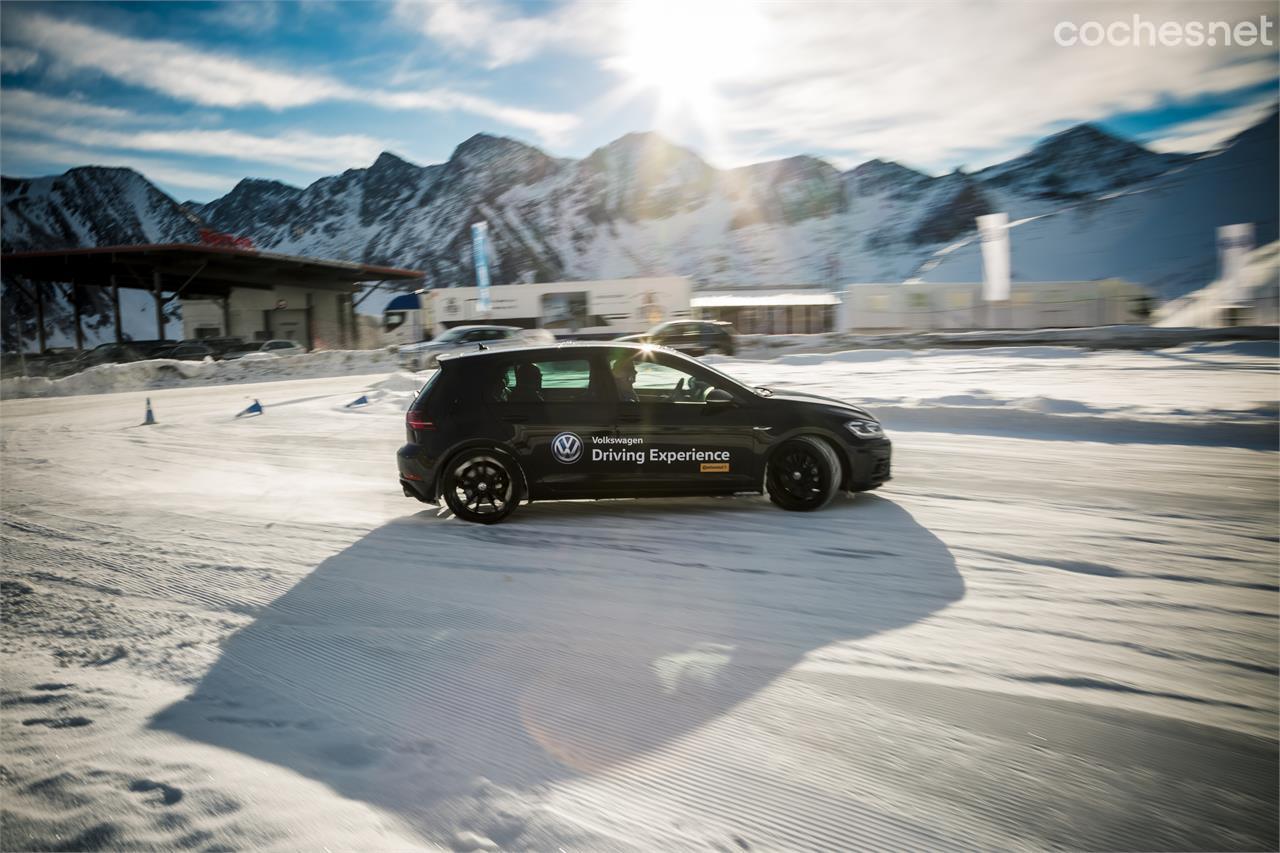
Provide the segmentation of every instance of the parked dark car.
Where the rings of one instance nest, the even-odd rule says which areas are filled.
[[[713,354],[733,355],[736,350],[736,336],[730,323],[719,321],[694,321],[676,320],[662,323],[641,334],[621,337],[617,340],[652,344],[669,348],[694,356]]]
[[[215,353],[213,349],[201,343],[185,342],[176,346],[155,352],[151,357],[183,360],[200,361],[208,357],[214,357]]]
[[[706,495],[767,492],[772,501],[787,510],[815,510],[827,504],[837,492],[873,490],[890,478],[891,445],[874,416],[856,405],[817,396],[750,387],[678,352],[649,346],[614,342],[580,343],[446,355],[406,414],[407,443],[398,451],[399,479],[405,495],[431,504],[443,500],[459,519],[489,524],[504,519],[521,500]]]
[[[192,344],[205,346],[212,350],[214,358],[219,358],[231,350],[245,345],[244,338],[236,336],[219,337],[184,340],[182,344]]]
[[[110,342],[101,344],[90,350],[81,353],[63,366],[69,368],[68,373],[103,364],[116,363],[128,363],[154,357],[155,353],[171,348],[176,345],[176,340],[151,340],[129,341],[121,343]]]

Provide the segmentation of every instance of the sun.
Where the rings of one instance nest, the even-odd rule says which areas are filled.
[[[654,90],[666,101],[675,103],[695,101],[704,98],[718,87],[739,78],[760,61],[760,36],[763,28],[758,9],[754,3],[729,0],[632,0],[624,10],[624,48],[613,67],[629,76],[638,87]]]

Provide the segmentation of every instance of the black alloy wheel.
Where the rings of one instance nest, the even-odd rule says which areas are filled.
[[[469,522],[489,524],[503,521],[514,509],[518,502],[517,477],[512,465],[499,454],[486,449],[464,453],[451,462],[444,476],[442,491],[446,503],[455,516]]]
[[[797,511],[812,511],[827,505],[839,489],[841,474],[840,464],[834,450],[823,440],[812,436],[803,436],[787,441],[777,449],[770,458],[766,471],[766,488],[772,502],[786,510]]]

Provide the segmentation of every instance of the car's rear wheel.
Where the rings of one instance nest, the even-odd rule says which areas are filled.
[[[812,511],[827,505],[839,490],[841,471],[839,460],[834,451],[825,441],[813,436],[802,436],[786,441],[771,456],[766,469],[766,487],[771,501],[784,509],[794,511]]]
[[[488,524],[500,522],[514,510],[519,500],[518,475],[513,465],[503,454],[485,449],[464,452],[451,460],[443,476],[442,491],[446,503],[455,516],[465,521]]]

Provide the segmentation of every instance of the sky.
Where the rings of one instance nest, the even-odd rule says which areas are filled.
[[[1165,151],[1204,151],[1264,117],[1277,103],[1277,7],[1275,2],[891,2],[784,0],[634,0],[342,2],[305,0],[287,3],[3,3],[0,7],[0,171],[9,176],[56,174],[78,165],[127,166],[138,170],[178,200],[210,201],[245,177],[270,178],[301,186],[329,174],[370,165],[384,149],[418,164],[444,162],[459,143],[480,131],[516,138],[557,156],[582,157],[628,132],[654,130],[724,168],[800,154],[819,156],[844,169],[873,158],[893,160],[936,174],[988,165],[1020,153],[1044,135],[1087,121]],[[1129,23],[1135,16],[1154,25],[1253,21],[1269,28],[1271,45],[1061,45],[1062,25]]]

